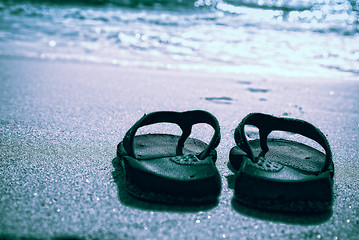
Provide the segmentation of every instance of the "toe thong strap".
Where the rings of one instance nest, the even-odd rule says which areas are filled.
[[[249,158],[254,162],[256,161],[245,134],[245,130],[244,129],[245,125],[253,125],[259,129],[260,143],[263,155],[269,150],[267,144],[267,140],[268,136],[271,132],[275,130],[286,131],[299,134],[311,139],[315,141],[321,145],[325,151],[326,159],[323,167],[320,173],[328,171],[332,173],[334,172],[334,168],[332,158],[332,153],[328,142],[324,134],[317,128],[311,124],[303,120],[286,118],[281,118],[265,114],[259,113],[251,113],[244,118],[237,127],[235,131],[235,140],[238,146],[244,151],[245,151]]]
[[[126,134],[123,140],[123,145],[126,151],[131,157],[135,157],[134,148],[133,146],[135,134],[140,127],[157,123],[173,123],[179,125],[182,131],[182,135],[179,139],[177,146],[177,155],[181,155],[186,140],[190,135],[192,130],[192,126],[198,123],[206,123],[213,127],[214,131],[214,134],[210,142],[206,148],[198,155],[199,159],[203,159],[207,157],[218,145],[220,140],[220,130],[218,120],[211,114],[205,111],[195,110],[196,111],[179,112],[165,111],[155,112],[148,114],[146,114],[132,126]]]

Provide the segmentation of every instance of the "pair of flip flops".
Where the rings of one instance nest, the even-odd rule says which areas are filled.
[[[234,191],[234,199],[241,203],[255,207],[272,210],[296,212],[320,212],[329,210],[332,203],[332,191],[334,168],[330,146],[324,134],[310,123],[298,119],[280,118],[265,114],[253,113],[245,117],[235,130],[235,140],[237,145],[231,149],[229,157],[229,165],[237,172]],[[221,191],[221,177],[215,165],[217,157],[216,148],[220,141],[220,129],[218,121],[213,115],[205,111],[196,110],[184,112],[172,112],[168,111],[156,112],[145,115],[131,127],[117,147],[117,153],[125,173],[126,188],[129,193],[140,198],[160,202],[181,204],[198,203],[208,203],[217,201]],[[300,134],[319,143],[323,148],[325,153],[298,142],[280,139],[267,139],[270,132],[280,130]],[[136,135],[138,128],[157,123],[170,123],[177,124],[182,130],[182,136],[166,134],[152,134]],[[194,138],[189,138],[192,130],[192,125],[204,123],[209,125],[215,130],[209,144]],[[245,132],[245,125],[252,125],[259,129],[259,139],[248,141]]]

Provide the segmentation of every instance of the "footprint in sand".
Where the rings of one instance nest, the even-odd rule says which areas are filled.
[[[218,104],[232,104],[230,103],[234,100],[232,98],[228,97],[205,97],[204,99],[211,102]]]
[[[248,91],[255,93],[266,93],[270,91],[269,89],[265,89],[255,88],[247,88]]]
[[[238,84],[245,85],[249,85],[253,83],[250,81],[237,81]]]

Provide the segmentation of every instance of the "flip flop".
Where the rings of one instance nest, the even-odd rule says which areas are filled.
[[[328,141],[322,132],[310,123],[298,119],[280,118],[265,114],[257,113],[252,113],[244,118],[235,130],[235,139],[237,146],[233,147],[230,152],[230,167],[238,171],[235,182],[234,195],[234,200],[247,205],[270,210],[294,212],[320,212],[329,211],[332,205],[333,192],[332,187],[333,183],[334,167],[331,150]],[[275,130],[285,131],[299,134],[315,141],[323,147],[325,154],[320,151],[309,146],[295,141],[280,139],[268,139],[268,135]],[[244,129],[245,125],[251,125],[259,128],[259,139],[248,141]]]
[[[131,127],[117,147],[117,154],[120,160],[125,173],[126,188],[129,193],[139,198],[160,202],[171,203],[195,203],[216,202],[221,190],[221,181],[219,173],[215,165],[217,157],[217,153],[215,149],[218,145],[220,140],[220,131],[217,119],[211,114],[205,111],[195,110],[197,111],[177,112],[172,112],[168,111],[156,112],[145,115]],[[148,125],[164,122],[178,124],[182,131],[182,136],[166,134],[153,134],[135,135],[139,128]],[[192,126],[199,123],[206,123],[213,127],[214,133],[209,144],[194,138],[189,138],[192,130]]]

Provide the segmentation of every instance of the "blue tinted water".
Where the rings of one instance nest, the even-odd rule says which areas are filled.
[[[233,73],[277,74],[285,76],[316,77],[339,77],[359,78],[359,1],[355,0],[188,0],[86,0],[80,1],[0,0],[0,56],[23,56],[36,58],[99,62],[124,66],[175,69],[198,70],[222,73]]]

